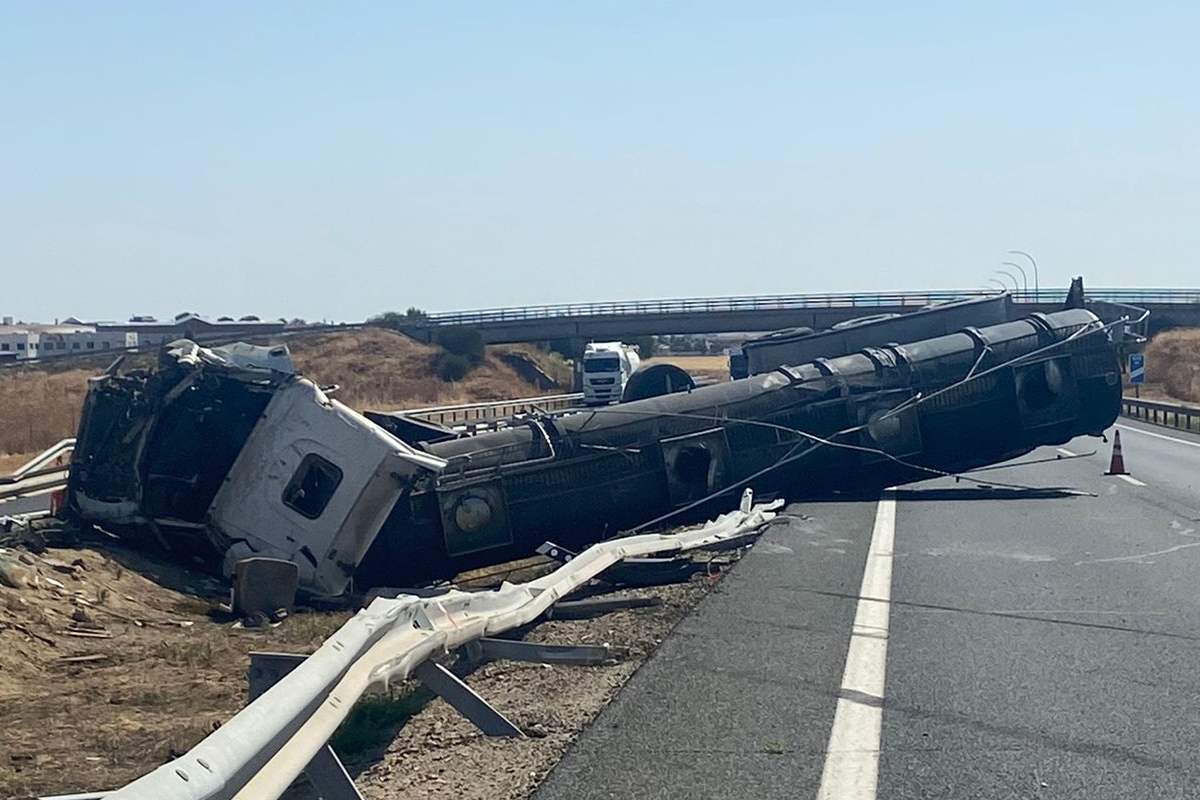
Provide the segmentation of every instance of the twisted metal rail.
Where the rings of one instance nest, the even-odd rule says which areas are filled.
[[[453,590],[435,597],[423,598],[410,595],[378,599],[354,617],[298,667],[184,755],[106,796],[110,800],[266,800],[279,797],[318,754],[367,688],[408,677],[427,662],[482,638],[534,622],[557,602],[624,558],[697,549],[746,536],[765,527],[783,502],[752,506],[746,497],[741,508],[696,529],[675,534],[645,534],[598,543],[546,576],[521,584],[503,584],[499,590],[479,592]]]

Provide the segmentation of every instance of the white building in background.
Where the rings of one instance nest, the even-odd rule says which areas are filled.
[[[62,355],[104,351],[137,346],[138,338],[136,333],[125,331],[104,330],[71,318],[60,323],[50,324],[14,322],[12,317],[3,317],[0,321],[0,361],[6,361],[53,357]]]

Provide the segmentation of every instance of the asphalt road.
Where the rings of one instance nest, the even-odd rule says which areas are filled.
[[[50,507],[50,492],[36,495],[16,498],[0,504],[0,516],[32,513],[40,511],[48,511]]]
[[[681,798],[1200,798],[1200,446],[1200,437],[1124,420],[1119,423],[1131,479],[1105,476],[1110,447],[1091,438],[1037,451],[1021,461],[1097,451],[1093,456],[980,473],[984,477],[1038,486],[1070,486],[1096,497],[983,489],[943,479],[894,490],[882,498],[796,505],[662,646],[586,732],[537,793],[539,800],[598,797]]]

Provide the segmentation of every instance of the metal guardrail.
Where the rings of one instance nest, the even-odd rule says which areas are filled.
[[[1121,415],[1151,423],[1186,431],[1200,431],[1200,407],[1164,402],[1125,397],[1122,400]]]
[[[467,325],[559,317],[583,317],[640,314],[685,314],[706,312],[803,309],[808,308],[865,308],[894,307],[917,308],[934,303],[996,295],[995,291],[967,289],[961,290],[904,291],[875,293],[838,293],[741,296],[557,304],[428,313],[428,322],[450,325]],[[1089,299],[1138,305],[1168,303],[1200,305],[1200,289],[1147,288],[1143,289],[1126,288],[1090,289],[1086,292]],[[1068,289],[1048,288],[1037,291],[1009,292],[1015,302],[1021,304],[1062,303]]]
[[[321,769],[322,759],[329,779],[327,742],[368,687],[415,676],[483,728],[482,719],[510,729],[488,731],[496,735],[518,735],[522,733],[435,659],[487,637],[532,623],[557,603],[614,564],[626,558],[684,551],[730,542],[763,529],[782,502],[751,507],[748,491],[740,508],[700,528],[675,534],[647,534],[609,540],[592,546],[550,574],[523,584],[503,584],[499,590],[476,592],[453,590],[426,599],[410,595],[376,599],[322,644],[316,652],[187,753],[107,796],[110,800],[230,800],[266,800],[279,797],[302,772]],[[341,798],[358,795],[342,769],[342,790]]]
[[[582,393],[564,394],[467,404],[442,406],[405,410],[398,412],[410,416],[450,427],[482,422],[488,423],[507,419],[522,413],[529,413],[536,410],[551,412],[563,411],[578,406],[583,397]]]
[[[60,441],[8,475],[0,476],[0,503],[17,498],[61,489],[66,487],[69,468],[69,464],[51,464],[57,459],[65,459],[73,450],[76,439],[71,438]]]

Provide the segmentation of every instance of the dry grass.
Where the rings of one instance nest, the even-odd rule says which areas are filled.
[[[1148,383],[1158,385],[1164,393],[1175,399],[1190,402],[1200,402],[1200,328],[1167,330],[1154,336],[1145,349]]]
[[[555,352],[541,349],[533,345],[521,343],[497,346],[496,350],[523,355],[533,362],[549,377],[565,389],[569,389],[573,382],[573,367],[563,356]]]
[[[438,348],[420,344],[403,335],[379,328],[288,338],[287,343],[301,372],[321,385],[338,384],[337,399],[356,409],[389,410],[537,395],[539,391],[491,354],[460,382],[442,382],[432,371]],[[92,360],[86,367],[31,366],[0,371],[0,474],[7,473],[53,443],[75,434],[88,378],[101,372],[111,359]],[[153,362],[152,356],[141,356],[139,366]]]
[[[88,548],[52,550],[46,557],[84,565],[74,577],[53,569],[38,557],[25,554],[39,580],[20,590],[0,586],[0,703],[6,723],[0,729],[0,797],[117,787],[187,749],[245,705],[248,654],[252,649],[308,653],[349,618],[349,612],[298,613],[277,628],[238,629],[207,616],[212,602],[189,592],[217,592],[219,586],[172,563],[113,544],[107,553]],[[67,633],[80,608],[113,638],[78,638]],[[82,655],[104,657],[74,665],[62,659]],[[59,589],[46,579],[55,577],[66,589]]]
[[[288,343],[298,368],[303,374],[320,384],[337,384],[341,387],[335,397],[353,408],[387,410],[453,403],[504,399],[538,394],[537,390],[502,363],[490,352],[483,363],[458,382],[445,382],[436,377],[433,366],[440,348],[418,343],[401,334],[382,329],[367,329],[291,339]]]
[[[26,454],[41,450],[59,440],[74,435],[82,402],[87,386],[87,378],[96,373],[81,369],[51,372],[31,368],[0,370],[0,458],[10,454]],[[26,458],[11,456],[3,461],[9,468],[17,466]]]
[[[709,378],[719,381],[729,380],[729,368],[728,357],[724,355],[662,355],[643,361],[643,367],[663,363],[673,364],[687,371],[694,379],[701,378]]]

